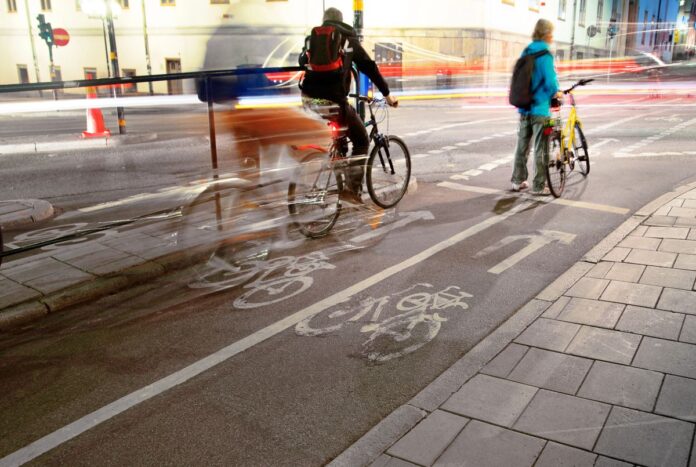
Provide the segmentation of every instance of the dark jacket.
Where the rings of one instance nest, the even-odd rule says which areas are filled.
[[[307,70],[304,78],[300,85],[303,94],[313,98],[325,99],[337,102],[345,101],[350,90],[351,80],[351,64],[355,63],[359,71],[366,74],[384,96],[389,95],[389,89],[376,64],[364,49],[360,43],[353,28],[347,24],[341,22],[327,21],[322,24],[336,27],[346,40],[344,66],[340,73],[328,72],[315,72]],[[306,53],[307,40],[299,59],[300,66],[305,67],[308,61]]]

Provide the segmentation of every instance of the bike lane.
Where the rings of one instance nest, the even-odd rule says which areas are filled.
[[[512,267],[496,275],[489,272],[519,250],[518,244],[540,236],[539,229],[582,237],[602,235],[591,227],[609,219],[617,225],[622,219],[618,214],[580,208],[587,214],[582,223],[572,223],[563,214],[574,210],[569,206],[551,205],[503,193],[455,194],[453,190],[427,187],[417,198],[405,200],[403,209],[418,212],[432,205],[435,220],[393,232],[383,241],[375,241],[358,255],[350,253],[330,259],[335,269],[318,269],[312,289],[322,304],[307,312],[308,295],[300,294],[276,305],[256,308],[246,314],[263,315],[266,323],[275,323],[299,310],[307,315],[299,315],[268,331],[272,337],[239,354],[230,349],[234,357],[161,395],[122,413],[42,457],[41,462],[98,463],[139,463],[144,458],[183,463],[204,459],[253,463],[321,463],[341,451],[350,441],[424,386],[491,329],[565,269],[587,249],[577,243],[552,242],[527,259],[522,270]],[[434,294],[445,292],[444,303],[427,314],[443,318],[436,338],[408,355],[377,364],[361,351],[376,330],[370,321],[345,322],[338,331],[313,338],[296,327],[317,310],[325,314],[348,310],[347,321],[366,309],[361,302],[371,299],[384,304],[379,315],[395,317],[426,302],[435,304]],[[242,313],[229,305],[242,291],[217,294],[214,305],[224,309],[232,326],[243,326]],[[230,342],[254,333],[260,326],[236,329],[214,340]],[[501,173],[485,184],[501,186],[506,176]],[[327,239],[313,244],[332,248],[335,239]],[[480,256],[482,250],[502,242],[502,247]],[[153,381],[152,372],[141,369],[143,380]],[[182,360],[202,355],[195,347]],[[373,317],[378,307],[373,305],[362,318]],[[212,338],[202,335],[193,338],[198,345]],[[159,343],[177,351],[176,340]],[[76,419],[74,414],[63,414],[63,424]],[[503,240],[512,236],[529,236],[507,243]],[[390,274],[390,269],[405,261],[409,263]],[[397,347],[383,349],[382,355],[389,355]],[[422,256],[433,245],[441,246]],[[354,284],[347,293],[344,285]],[[520,280],[510,280],[511,272]],[[178,336],[190,341],[192,336]]]

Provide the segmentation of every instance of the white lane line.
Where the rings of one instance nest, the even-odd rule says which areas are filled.
[[[598,127],[594,127],[585,132],[585,133],[589,135],[597,133],[634,120],[640,119],[644,119],[645,117],[663,112],[663,110],[658,110],[652,112],[644,113],[630,117],[618,120],[612,122]],[[680,100],[681,99],[674,99],[666,102],[665,106],[672,108],[672,106],[668,103],[673,102]]]
[[[242,352],[294,326],[304,320],[324,311],[337,304],[345,302],[355,295],[447,249],[532,206],[533,202],[525,201],[506,212],[489,218],[431,247],[348,288],[291,315],[244,338],[168,376],[123,397],[47,435],[0,460],[0,467],[18,466],[26,463],[85,432],[141,403],[169,390],[224,362]]]
[[[441,148],[441,150],[446,151],[450,151],[458,148],[454,146],[445,146]]]
[[[696,123],[696,118],[695,118],[673,126],[672,126],[655,135],[653,135],[623,149],[619,152],[615,154],[615,157],[626,156],[630,157],[634,151],[668,137]]]
[[[618,153],[613,156],[616,158],[630,158],[653,157],[680,156],[692,156],[696,155],[696,151],[684,151],[682,152],[646,152],[633,154],[625,153]]]
[[[594,203],[564,199],[565,198],[540,197],[525,193],[519,194],[498,189],[494,189],[445,181],[438,184],[437,186],[445,188],[482,194],[503,194],[531,200],[542,203],[553,204],[551,203],[572,207],[611,213],[623,215],[627,214],[631,211],[626,208]]]
[[[495,162],[491,162],[491,163],[484,164],[478,167],[479,170],[486,171],[491,171],[502,165]]]
[[[445,151],[439,149],[435,150],[432,150],[428,151],[429,154],[434,155],[443,154],[441,153],[445,152]]]
[[[414,158],[423,158],[428,157],[431,155],[429,154],[424,154],[420,153],[422,154],[416,154],[411,157]]]

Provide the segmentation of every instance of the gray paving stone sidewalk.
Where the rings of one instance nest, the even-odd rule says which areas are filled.
[[[422,420],[383,450],[372,466],[444,465],[499,466],[696,466],[696,290],[696,188],[675,198],[647,217],[597,263],[591,265],[553,301],[520,333],[500,346],[501,350],[481,368],[466,375],[466,380],[433,411],[418,405],[419,394],[410,404],[426,411]],[[344,466],[350,449],[334,463]]]

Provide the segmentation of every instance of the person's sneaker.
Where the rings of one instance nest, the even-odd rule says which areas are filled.
[[[512,191],[517,192],[528,188],[528,186],[529,186],[527,181],[524,181],[518,184],[513,182],[512,185]]]
[[[548,187],[545,187],[543,190],[539,191],[534,191],[533,190],[532,195],[537,196],[547,196],[551,195],[551,193]]]
[[[364,203],[361,198],[360,194],[359,194],[352,190],[347,189],[343,189],[339,196],[340,200],[353,205],[363,205]]]

